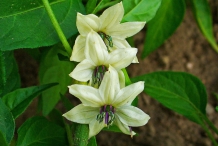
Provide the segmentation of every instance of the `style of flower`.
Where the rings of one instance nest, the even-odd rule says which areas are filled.
[[[76,67],[70,74],[71,77],[79,81],[85,82],[90,80],[93,84],[93,81],[95,85],[97,82],[99,86],[101,84],[100,83],[103,78],[104,74],[108,69],[109,65],[113,66],[117,71],[128,66],[132,62],[136,55],[138,49],[134,48],[122,49],[117,49],[111,52],[108,52],[107,48],[104,43],[100,36],[96,33],[96,32],[92,31],[88,34],[87,33],[87,38],[85,46],[86,46],[84,53],[85,53],[85,59],[76,66]]]
[[[72,55],[70,59],[71,61],[75,61],[80,62],[85,59],[84,51],[85,47],[85,42],[90,31],[94,31],[96,32],[100,35],[108,49],[112,51],[118,48],[131,48],[127,41],[125,39],[131,36],[132,36],[138,32],[144,27],[145,23],[146,22],[130,22],[120,23],[124,14],[124,10],[122,2],[119,3],[107,9],[106,9],[100,17],[98,17],[94,14],[84,15],[77,13],[77,19],[76,23],[78,30],[80,34],[77,38],[74,45]],[[138,63],[137,57],[135,57],[133,61],[133,63]]]
[[[89,138],[97,134],[106,126],[110,126],[114,124],[124,133],[132,136],[136,133],[132,131],[131,127],[135,127],[144,125],[149,121],[150,117],[138,108],[131,105],[131,103],[139,93],[143,91],[144,87],[144,82],[140,81],[123,88],[120,88],[118,76],[117,72],[114,68],[110,66],[108,71],[106,72],[102,82],[99,89],[90,86],[80,85],[76,85],[76,84],[69,86],[69,90],[71,94],[79,98],[82,103],[78,105],[63,115],[65,117],[69,120],[78,123],[85,124],[89,124]]]

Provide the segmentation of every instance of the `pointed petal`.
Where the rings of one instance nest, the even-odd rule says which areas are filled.
[[[99,108],[97,108],[81,105],[83,104],[79,104],[79,105],[75,107],[66,113],[62,115],[64,116],[64,117],[73,122],[84,124],[88,124],[89,123],[94,119],[96,119],[96,115],[97,116],[99,112]]]
[[[122,3],[123,2],[121,2],[117,4],[111,7],[110,7],[104,11],[102,15],[99,17],[102,24],[101,23],[101,27],[100,30],[106,33],[107,33],[108,29],[110,29],[121,22],[122,18],[124,14],[124,9]]]
[[[114,38],[112,38],[113,44],[115,48],[122,48],[120,49],[125,48],[131,48],[131,47],[128,42],[124,39]]]
[[[118,116],[115,120],[114,124],[117,125],[122,132],[128,135],[132,135],[130,134],[135,135],[136,134],[133,130],[131,134],[130,128],[126,125],[124,125],[120,120]]]
[[[89,125],[89,138],[91,138],[93,136],[97,135],[105,126],[104,122],[99,123],[96,119],[93,119]]]
[[[124,49],[117,49],[113,51],[109,54],[109,58],[108,63],[109,64],[115,68],[117,70],[119,70],[126,67],[130,64],[131,64],[131,63],[136,56],[137,50],[136,48],[126,48]]]
[[[122,106],[118,108],[116,108],[116,112],[115,115],[119,117],[120,121],[124,124],[132,127],[142,126],[146,124],[150,118],[149,115],[148,115],[138,108],[133,106]]]
[[[96,66],[101,65],[103,65],[105,61],[106,59],[107,61],[108,56],[108,52],[106,47],[102,39],[96,32],[93,31],[91,32],[87,35],[85,51],[85,57],[88,59],[92,60],[96,65]]]
[[[67,87],[69,87],[69,92],[76,97],[80,99],[83,105],[93,107],[99,107],[103,105],[104,105],[99,94],[98,89],[91,87],[92,86],[82,85],[75,84]]]
[[[82,36],[86,36],[91,30],[98,31],[100,24],[100,20],[96,15],[92,14],[86,15],[82,15],[81,13],[77,13],[77,19],[76,24],[79,32]]]
[[[72,54],[70,58],[71,62],[72,61],[80,62],[85,59],[84,51],[85,49],[85,42],[86,38],[80,35],[76,38],[75,44],[73,48]]]
[[[91,79],[93,71],[95,67],[93,63],[90,61],[86,59],[84,60],[77,65],[76,68],[68,75],[75,79],[79,81],[85,82]]]
[[[144,90],[144,83],[143,81],[139,81],[139,82],[132,84],[124,88],[122,88],[116,96],[113,102],[113,105],[117,107],[120,106],[127,104],[131,104],[131,103],[136,97],[136,96]]]
[[[99,93],[102,98],[105,99],[105,103],[107,104],[111,104],[116,94],[119,92],[120,88],[119,80],[117,71],[111,66],[109,67],[109,71],[106,72],[99,88]]]
[[[133,59],[132,63],[139,63],[137,56]]]
[[[119,70],[118,73],[120,85],[120,89],[124,88],[125,86],[125,77],[123,72],[121,71],[123,70]]]
[[[144,26],[145,24],[145,22],[125,22],[127,23],[123,23],[115,26],[109,30],[107,32],[108,35],[112,36],[112,38],[115,37],[120,39],[124,39],[132,36],[139,32]]]

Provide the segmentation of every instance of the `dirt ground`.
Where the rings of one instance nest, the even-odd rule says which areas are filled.
[[[207,42],[200,32],[196,24],[190,9],[188,8],[186,12],[185,17],[182,23],[173,35],[157,50],[149,55],[145,60],[140,59],[138,64],[133,64],[127,69],[133,72],[129,72],[132,77],[143,74],[163,70],[182,71],[190,73],[198,77],[205,84],[208,94],[207,114],[212,121],[218,128],[218,121],[217,114],[214,109],[218,102],[213,95],[214,92],[218,93],[218,55]],[[144,93],[139,96],[139,107],[145,112],[150,115],[151,118],[147,125],[142,127],[132,129],[140,134],[132,139],[127,135],[115,133],[103,132],[97,135],[98,146],[212,146],[212,143],[200,126],[164,107],[159,103]],[[15,56],[18,61],[19,69],[21,75],[22,85],[23,87],[35,85],[38,83],[37,77],[38,67],[38,63],[26,53],[22,50],[15,51]],[[213,16],[213,23],[214,33],[218,41],[218,0],[210,0],[211,4]],[[136,47],[139,48],[138,57],[140,58],[143,47],[143,41],[145,34],[141,31],[137,36],[134,37]],[[18,124],[24,121],[36,111],[36,105],[32,104],[30,108],[17,120]],[[218,136],[216,136],[216,140],[218,140]]]

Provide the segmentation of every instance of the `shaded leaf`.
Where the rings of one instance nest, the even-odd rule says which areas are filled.
[[[89,13],[90,15],[91,11],[92,13],[95,8],[97,4],[97,0],[89,0],[86,5],[86,11],[88,15]]]
[[[213,33],[212,18],[209,4],[207,0],[191,0],[192,7],[196,20],[201,31],[206,38],[214,49],[218,52],[218,47],[215,39]]]
[[[58,85],[55,83],[51,84],[44,85],[38,86],[36,86],[25,88],[18,89],[14,91],[9,93],[2,98],[3,101],[8,107],[12,113],[14,118],[16,118],[24,112],[31,102],[31,101],[45,90],[55,85]]]
[[[125,11],[125,13],[122,21],[126,22],[127,21],[145,21],[147,22],[151,20],[155,15],[157,11],[160,6],[161,2],[161,0],[128,0],[123,0],[123,4]]]
[[[0,130],[0,145],[3,146],[8,146],[8,145],[4,136]]]
[[[88,141],[88,145],[86,146],[97,146],[97,144],[95,136],[93,137],[91,137]]]
[[[12,139],[14,134],[15,126],[14,120],[12,114],[4,103],[0,97],[0,133],[2,134],[1,139],[2,139],[6,138],[5,139],[8,144]],[[4,141],[1,142],[4,143]]]
[[[182,22],[185,12],[185,5],[184,0],[163,0],[160,7],[157,12],[157,13],[153,19],[149,22],[147,26],[149,27],[147,29],[145,41],[144,48],[142,55],[143,59],[145,57],[155,50],[164,43],[164,41],[168,39],[174,32],[180,24]]]
[[[144,92],[161,103],[162,104],[170,109],[175,111],[183,115],[189,119],[199,124],[200,124],[200,120],[199,115],[206,114],[207,95],[206,90],[204,86],[200,80],[194,76],[190,74],[179,72],[153,72],[155,73],[150,73],[145,75],[139,76],[132,79],[134,82],[139,81],[145,81],[145,85]]]
[[[1,0],[0,3],[0,46],[0,50],[12,50],[20,48],[35,48],[43,46],[49,46],[55,44],[60,41],[58,36],[50,20],[41,0],[22,0],[22,3],[18,0]],[[80,0],[50,0],[50,3],[56,17],[66,37],[68,38],[77,32],[76,25],[76,13],[79,12],[84,13],[85,10]]]
[[[0,97],[2,97],[6,94],[20,87],[20,77],[18,72],[18,68],[16,62],[14,58],[13,53],[12,51],[0,51]]]
[[[68,145],[66,136],[65,129],[47,120],[46,118],[42,117],[35,117],[28,119],[18,130],[18,137],[17,144],[16,146],[59,146],[63,146]]]

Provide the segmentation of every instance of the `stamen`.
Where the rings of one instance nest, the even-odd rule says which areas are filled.
[[[132,129],[130,126],[129,127],[131,138],[133,138]]]

